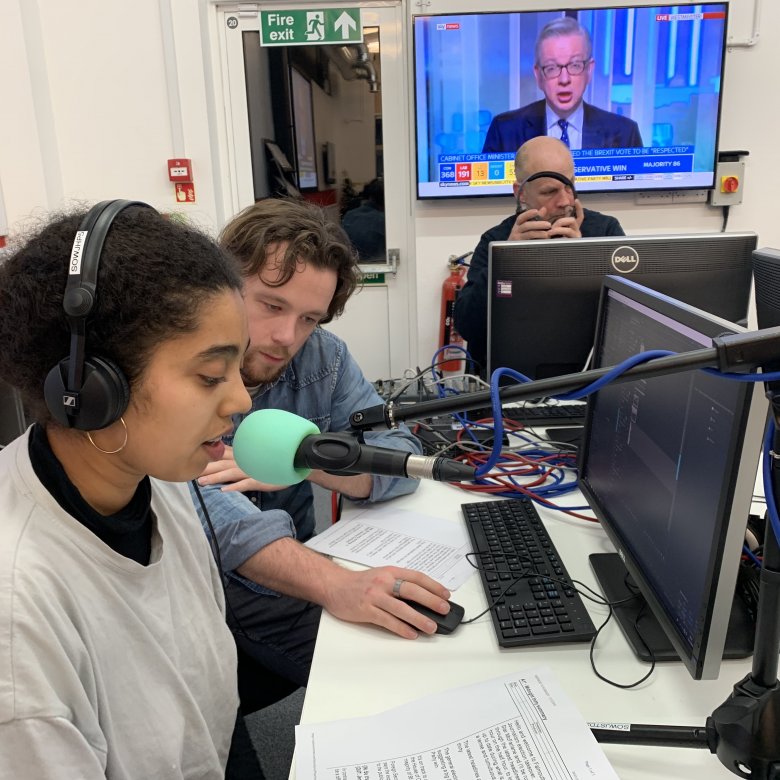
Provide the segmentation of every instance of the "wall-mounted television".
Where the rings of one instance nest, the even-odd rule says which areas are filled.
[[[727,26],[727,2],[650,6],[575,7],[552,10],[415,16],[413,20],[417,196],[422,199],[505,195],[512,192],[515,152],[524,140],[535,135],[555,135],[570,144],[579,192],[702,189],[714,186]]]

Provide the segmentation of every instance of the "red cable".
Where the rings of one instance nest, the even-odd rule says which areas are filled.
[[[488,494],[502,494],[508,492],[516,492],[544,505],[555,509],[575,518],[595,523],[599,522],[597,518],[586,516],[557,505],[551,501],[540,497],[531,488],[544,484],[552,472],[563,467],[556,464],[543,466],[539,464],[552,460],[567,460],[572,462],[575,458],[574,453],[551,453],[547,455],[541,455],[532,459],[518,453],[503,453],[501,463],[514,462],[514,466],[501,465],[499,474],[492,472],[482,475],[482,479],[490,479],[499,484],[481,484],[453,483],[459,488],[468,492]],[[490,452],[464,452],[454,456],[454,459],[476,466],[484,464],[490,456]],[[522,486],[510,481],[505,481],[508,477],[525,476],[538,473],[538,477]],[[525,427],[522,423],[503,418],[504,428],[513,432],[522,431]],[[468,428],[464,426],[457,432],[456,441],[461,444]],[[494,422],[493,418],[487,417],[474,422],[489,424]]]

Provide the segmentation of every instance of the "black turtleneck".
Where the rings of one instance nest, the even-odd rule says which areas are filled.
[[[72,483],[51,449],[43,426],[37,424],[32,427],[29,438],[29,456],[36,475],[61,508],[80,522],[114,551],[143,565],[148,565],[151,551],[152,520],[151,503],[151,484],[148,476],[142,479],[131,501],[115,514],[105,516],[94,510],[82,497],[78,490]]]

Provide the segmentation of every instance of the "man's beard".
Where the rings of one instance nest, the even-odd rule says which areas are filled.
[[[266,384],[270,384],[277,380],[289,365],[290,360],[289,356],[285,359],[284,363],[278,366],[269,366],[263,363],[260,359],[252,360],[253,355],[249,354],[244,358],[244,363],[241,369],[241,373],[245,386],[250,387],[255,387]]]
[[[567,217],[571,217],[575,216],[575,208],[572,204],[572,206],[567,206],[561,213],[552,216],[547,219],[552,225],[559,220]]]

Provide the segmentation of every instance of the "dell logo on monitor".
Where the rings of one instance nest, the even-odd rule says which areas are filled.
[[[623,274],[632,272],[637,269],[639,262],[639,256],[637,251],[631,246],[624,245],[615,249],[611,257],[611,264],[615,271]]]

